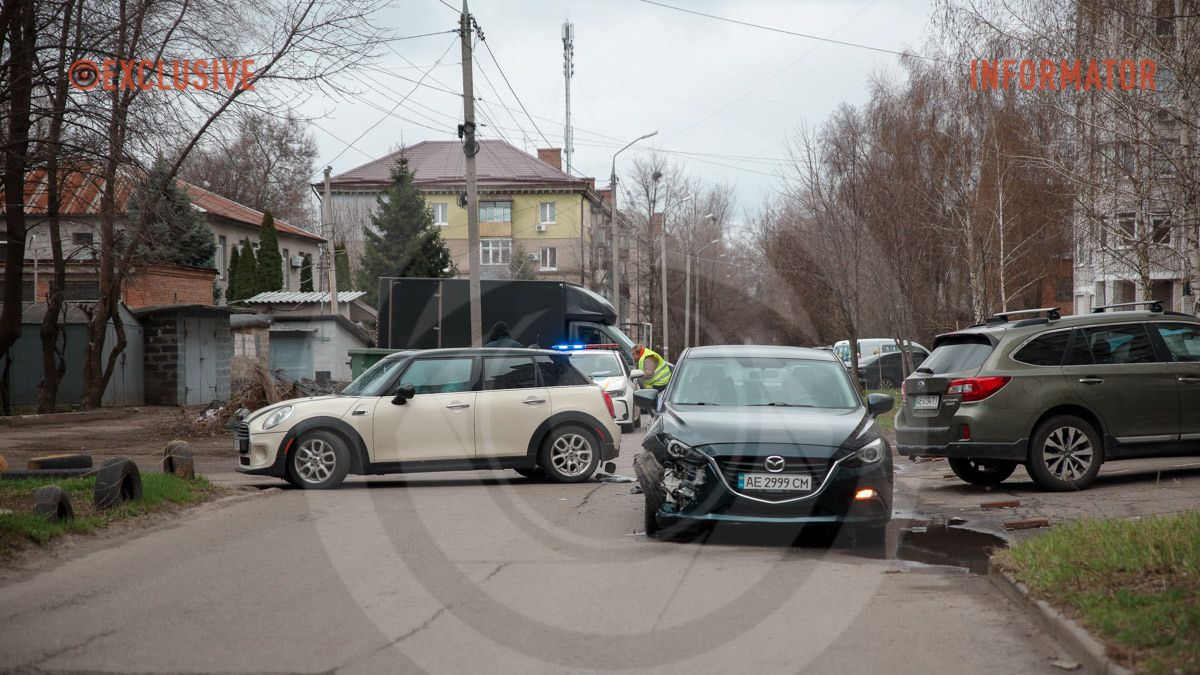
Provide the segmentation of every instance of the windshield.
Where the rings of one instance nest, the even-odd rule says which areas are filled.
[[[827,409],[852,409],[859,406],[859,399],[851,387],[844,368],[836,362],[804,359],[753,357],[722,357],[718,358],[696,358],[685,360],[675,377],[677,381],[672,390],[671,403],[682,405],[809,407]]]
[[[382,396],[386,394],[385,388],[401,370],[407,359],[401,358],[383,359],[364,372],[350,383],[341,393],[345,395],[356,396]]]
[[[605,326],[609,332],[625,350],[632,350],[634,344],[633,340],[626,335],[616,326]]]
[[[571,352],[570,357],[571,363],[579,370],[592,379],[624,375],[624,371],[616,354],[610,351],[594,351],[587,352]]]

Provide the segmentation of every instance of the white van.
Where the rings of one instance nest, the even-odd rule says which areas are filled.
[[[900,351],[900,346],[894,338],[864,338],[858,340],[859,356],[860,361],[866,358],[877,355]],[[841,340],[834,344],[833,351],[845,364],[849,364],[851,359],[850,344],[848,340]],[[912,349],[928,355],[929,350],[918,343],[910,341],[909,344]]]

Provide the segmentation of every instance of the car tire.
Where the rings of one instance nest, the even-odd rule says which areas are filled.
[[[74,511],[69,496],[57,484],[40,487],[34,494],[34,513],[53,523],[68,521],[74,519]]]
[[[1028,470],[1033,481],[1041,488],[1053,491],[1069,491],[1086,489],[1094,480],[1103,462],[1103,449],[1099,434],[1087,420],[1071,415],[1059,415],[1048,420],[1038,427],[1033,436],[1029,453]]]
[[[550,480],[559,483],[577,483],[585,481],[594,473],[600,462],[600,445],[594,434],[583,427],[574,425],[565,425],[553,429],[543,441],[538,463]]]
[[[287,469],[295,484],[304,489],[331,489],[339,486],[349,472],[350,454],[345,442],[338,434],[324,430],[316,430],[304,434],[298,440],[287,461]]]
[[[185,480],[195,480],[194,458],[188,443],[184,441],[172,441],[164,448],[163,469],[164,473],[171,474]]]
[[[620,431],[623,433],[631,433],[635,430],[635,426],[633,422],[625,424],[619,424]]]
[[[975,485],[995,485],[999,484],[1009,477],[1015,470],[1018,463],[1014,461],[977,459],[969,458],[949,458],[948,462],[954,474],[967,483]]]
[[[141,499],[143,492],[142,483],[139,469],[133,461],[125,458],[112,458],[105,461],[97,471],[93,492],[94,503],[97,508],[105,509],[117,506],[125,502]]]
[[[521,468],[514,468],[514,471],[523,477],[530,479],[543,479],[546,477],[544,472],[538,467],[523,467]]]
[[[635,413],[633,425],[634,429],[641,429],[642,423],[640,409]]]
[[[83,454],[57,454],[31,458],[27,462],[27,468],[31,470],[89,469],[93,467],[93,459],[91,455]]]

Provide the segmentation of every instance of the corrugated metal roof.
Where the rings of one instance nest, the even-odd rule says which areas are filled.
[[[287,304],[326,303],[330,302],[330,294],[326,292],[306,292],[274,291],[272,292],[263,292],[242,301],[247,303],[264,304]],[[342,291],[337,294],[338,302],[350,302],[365,295],[366,291]]]

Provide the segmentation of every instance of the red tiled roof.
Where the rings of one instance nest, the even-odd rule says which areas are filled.
[[[68,216],[96,215],[100,213],[104,179],[98,173],[86,170],[72,170],[62,175],[60,214]],[[263,213],[181,180],[177,180],[178,186],[187,192],[193,204],[204,211],[248,226],[259,227],[262,221]],[[40,169],[27,173],[25,184],[25,212],[31,215],[42,215],[47,212],[48,190],[45,171]],[[128,198],[132,190],[133,181],[129,175],[119,175],[115,197],[117,213],[126,212]],[[319,241],[326,241],[323,237],[276,219],[275,226],[278,232]],[[5,206],[0,206],[1,214]]]
[[[384,156],[331,178],[331,185],[338,188],[373,187],[390,184],[391,172],[402,152],[407,157],[409,169],[413,172],[415,186],[426,188],[451,187],[460,186],[465,182],[465,158],[460,141],[424,141]],[[476,170],[479,186],[484,187],[545,187],[582,189],[591,186],[587,179],[573,177],[502,140],[488,139],[479,141],[480,150],[476,157]]]

